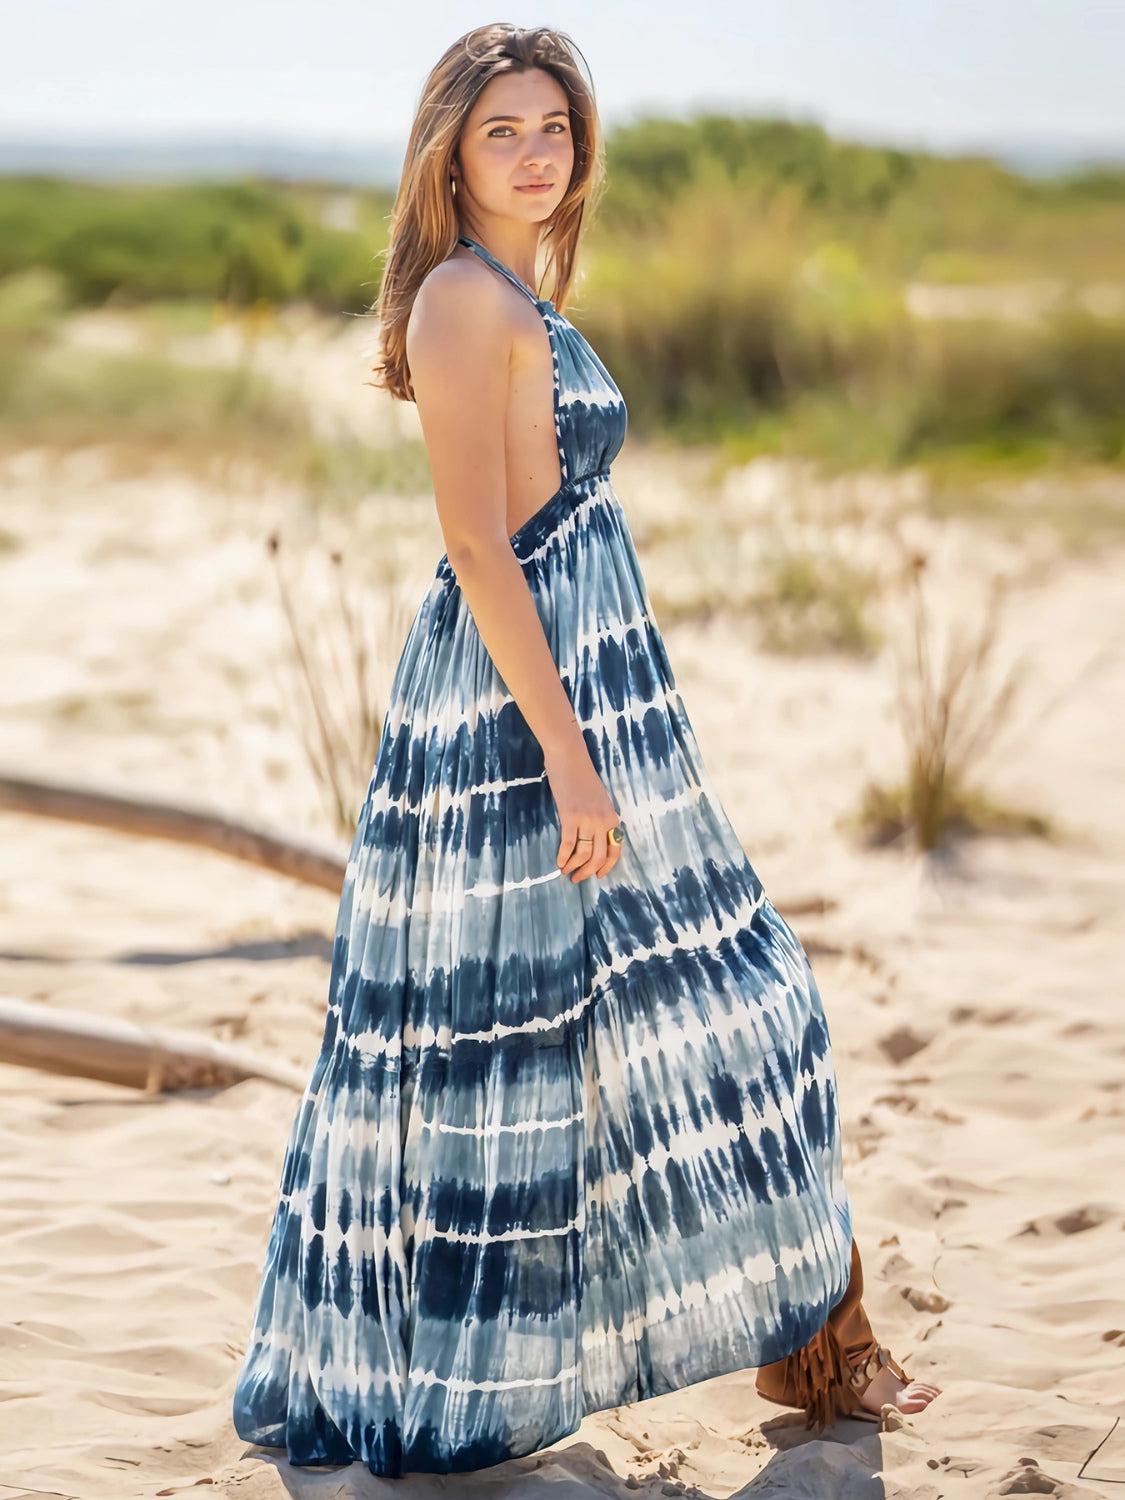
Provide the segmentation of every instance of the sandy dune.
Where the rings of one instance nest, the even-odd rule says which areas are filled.
[[[885,664],[778,658],[756,651],[741,624],[670,628],[668,649],[709,765],[756,868],[807,944],[825,996],[838,1070],[848,1172],[874,1324],[909,1370],[945,1387],[931,1409],[887,1428],[846,1422],[818,1440],[792,1415],[757,1400],[751,1370],[593,1418],[552,1450],[468,1478],[379,1481],[362,1469],[298,1470],[236,1438],[228,1414],[295,1096],[264,1082],[151,1100],[104,1085],[0,1068],[0,1334],[0,1499],[26,1494],[118,1499],[195,1491],[243,1496],[490,1495],[906,1496],[1111,1495],[1125,1478],[1121,986],[1125,963],[1125,806],[1119,792],[1123,657],[1114,654],[1085,688],[1030,724],[989,774],[990,791],[1049,813],[1064,831],[1059,841],[984,839],[951,860],[922,861],[901,850],[861,851],[838,825],[869,774],[895,765],[898,750]],[[217,496],[176,478],[116,482],[83,458],[51,474],[26,454],[5,479],[0,567],[0,762],[12,768],[192,796],[302,833],[329,831],[291,730],[279,713],[275,666],[285,641],[260,538],[288,503]],[[205,1031],[311,1064],[321,1027],[335,899],[210,855],[49,821],[0,816],[0,993]],[[1036,653],[1029,707],[1047,703],[1104,644],[1125,640],[1125,567],[1105,551],[1029,573],[1012,604],[1011,641]],[[986,550],[971,532],[949,531],[950,607]],[[442,546],[426,518],[404,588],[418,598]],[[643,514],[647,471],[639,454],[621,468],[620,491]]]

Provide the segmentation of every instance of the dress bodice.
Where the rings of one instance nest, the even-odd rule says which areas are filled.
[[[558,312],[551,300],[536,298],[532,290],[479,242],[463,234],[458,239],[514,285],[535,305],[545,322],[551,347],[554,376],[554,419],[563,486],[609,470],[624,441],[627,425],[627,408],[621,392],[589,342],[574,325]]]

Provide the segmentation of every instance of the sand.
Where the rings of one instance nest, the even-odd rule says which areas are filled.
[[[1041,537],[994,538],[977,526],[917,521],[941,557],[942,607],[955,612],[997,558],[1019,576],[1004,642],[1034,653],[1025,719],[986,773],[991,793],[1054,819],[1056,839],[985,837],[944,858],[862,847],[841,823],[869,774],[884,774],[900,757],[886,658],[775,657],[736,619],[669,625],[665,638],[706,759],[755,867],[807,946],[824,995],[838,1074],[847,1173],[873,1325],[910,1372],[944,1387],[928,1411],[877,1426],[847,1421],[818,1438],[793,1414],[758,1400],[750,1370],[587,1419],[578,1432],[543,1452],[472,1476],[381,1481],[360,1467],[302,1471],[236,1437],[228,1416],[295,1097],[265,1081],[154,1098],[107,1085],[0,1066],[0,1334],[0,1499],[26,1494],[118,1499],[196,1491],[246,1497],[408,1495],[732,1495],[950,1497],[1113,1494],[1125,1478],[1121,980],[1125,964],[1125,806],[1119,793],[1125,582],[1120,550],[1063,555]],[[336,838],[278,696],[285,637],[261,540],[275,522],[319,548],[404,507],[312,522],[293,495],[222,495],[183,475],[118,478],[92,453],[55,467],[31,452],[7,465],[3,494],[0,763],[10,770],[187,797],[294,832]],[[225,1036],[307,1067],[319,1044],[336,899],[215,855],[56,821],[0,815],[0,993]],[[677,471],[636,449],[621,456],[619,488],[641,532],[650,482],[675,490]],[[421,510],[405,542],[404,595],[419,599],[442,547],[434,520]]]

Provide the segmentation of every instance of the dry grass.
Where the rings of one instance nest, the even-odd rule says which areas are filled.
[[[1041,528],[1070,556],[1088,556],[1125,539],[1125,478],[1107,471],[1073,466],[1065,471],[1048,471],[1018,480],[1008,477],[992,482],[951,465],[937,477],[926,498],[926,508],[937,520],[964,519],[989,526],[1004,536],[1023,537],[1033,528]]]
[[[1006,585],[1001,576],[992,580],[984,613],[976,625],[953,625],[940,660],[933,615],[923,588],[924,558],[915,554],[905,570],[912,608],[912,627],[906,648],[896,650],[896,710],[906,752],[905,778],[897,785],[868,784],[856,821],[873,843],[885,843],[908,836],[920,851],[934,850],[951,834],[994,832],[1047,835],[1051,827],[1042,815],[1001,806],[980,789],[978,780],[984,761],[996,747],[1009,723],[1024,673],[1023,660],[998,674],[994,665]]]
[[[835,552],[812,552],[788,548],[775,551],[765,559],[762,579],[756,598],[756,611],[760,620],[761,644],[770,651],[798,655],[835,652],[858,656],[872,655],[881,639],[879,630],[867,617],[867,607],[876,586],[873,576]]]
[[[285,696],[310,769],[334,827],[346,838],[352,837],[381,739],[391,672],[408,623],[401,607],[389,601],[391,596],[366,593],[345,578],[342,554],[335,550],[328,555],[334,606],[322,614],[315,604],[304,614],[297,600],[317,597],[315,590],[293,589],[282,566],[280,536],[271,532],[266,545],[273,562],[281,604],[289,631],[291,688]]]

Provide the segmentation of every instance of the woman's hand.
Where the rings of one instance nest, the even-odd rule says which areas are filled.
[[[547,760],[547,774],[562,826],[558,863],[574,884],[592,874],[603,877],[617,864],[623,845],[608,840],[609,830],[619,825],[618,812],[583,743]]]

